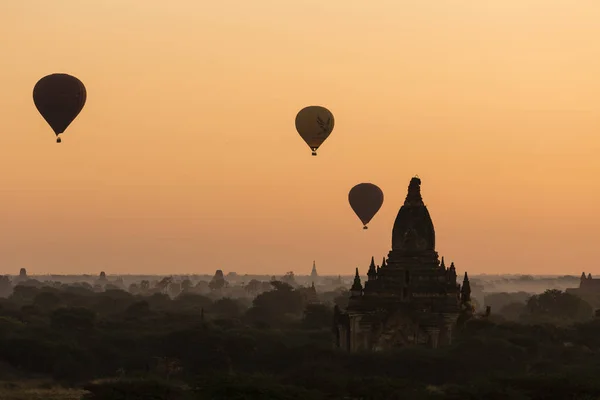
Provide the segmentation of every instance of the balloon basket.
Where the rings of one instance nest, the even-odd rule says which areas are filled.
[[[62,141],[60,137],[59,137],[56,139],[56,143],[61,143]]]
[[[312,156],[317,156],[317,155],[316,151],[312,151]]]
[[[363,230],[367,230],[368,228],[369,227],[365,226],[364,225]]]

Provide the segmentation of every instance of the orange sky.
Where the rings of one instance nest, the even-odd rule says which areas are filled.
[[[600,157],[600,3],[596,0],[324,0],[222,0],[210,2],[194,0],[101,0],[7,0],[0,3],[0,129],[3,133],[0,160],[0,273],[16,273],[23,266],[31,273],[212,273],[216,269],[253,273],[309,273],[314,258],[320,273],[350,273],[358,266],[365,271],[372,254],[379,260],[390,250],[393,221],[413,174],[421,176],[423,195],[436,227],[438,252],[457,263],[458,272],[580,274],[582,270],[600,273],[596,251],[600,237]],[[32,88],[39,78],[53,72],[71,73],[83,81],[88,90],[87,106],[66,132],[60,146],[32,103]],[[293,118],[303,106],[326,105],[336,116],[335,130],[314,158],[295,131]],[[346,201],[349,188],[362,181],[378,184],[385,192],[385,204],[365,232]]]

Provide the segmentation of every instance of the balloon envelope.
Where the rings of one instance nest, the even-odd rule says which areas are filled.
[[[312,150],[314,155],[316,155],[316,151],[332,132],[335,122],[333,114],[326,108],[319,106],[308,106],[299,111],[295,120],[295,125],[298,132],[302,138]]]
[[[85,87],[81,81],[75,77],[65,74],[51,74],[40,79],[35,86],[33,92],[33,99],[36,107],[42,116],[54,131],[56,135],[63,133],[66,129],[78,115],[85,105],[87,94]]]
[[[384,197],[383,191],[376,185],[369,183],[362,183],[353,187],[350,191],[348,196],[350,205],[363,224],[365,229],[367,229],[366,225],[367,225],[380,209],[383,203]]]

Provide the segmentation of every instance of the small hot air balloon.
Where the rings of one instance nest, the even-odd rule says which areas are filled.
[[[87,96],[86,88],[80,80],[67,74],[51,74],[40,79],[35,86],[33,92],[33,99],[36,107],[42,116],[54,131],[57,137],[57,143],[61,142],[59,135],[65,131],[82,110],[85,104]]]
[[[333,114],[326,108],[319,106],[308,106],[299,111],[296,117],[295,122],[296,129],[302,138],[308,145],[311,148],[313,157],[317,155],[316,151],[333,131],[335,121]]]
[[[348,197],[350,205],[363,224],[364,225],[363,229],[368,229],[367,225],[380,209],[383,203],[384,195],[381,189],[377,186],[371,183],[360,183],[351,189]]]

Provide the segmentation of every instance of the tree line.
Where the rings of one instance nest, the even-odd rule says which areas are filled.
[[[315,295],[310,288],[294,288],[285,282],[273,281],[270,288],[252,299],[212,298],[197,294],[183,293],[174,298],[161,293],[144,296],[114,289],[99,293],[80,286],[40,287],[17,285],[8,299],[0,299],[0,371],[5,379],[22,380],[46,377],[65,386],[86,388],[85,399],[305,399],[591,399],[600,397],[600,385],[596,378],[600,368],[600,322],[595,319],[590,305],[570,294],[553,290],[527,298],[517,318],[512,320],[493,314],[488,317],[476,316],[460,324],[453,345],[441,349],[407,348],[391,352],[350,354],[333,349],[331,328],[334,304],[344,305],[347,294],[340,291]]]

